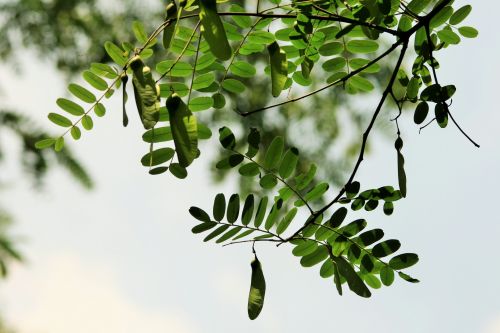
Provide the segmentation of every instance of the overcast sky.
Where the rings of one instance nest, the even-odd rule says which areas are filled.
[[[97,183],[96,191],[84,192],[65,173],[57,171],[50,175],[47,189],[41,193],[34,192],[12,163],[1,177],[11,180],[11,188],[2,192],[2,203],[17,217],[13,233],[23,238],[22,248],[28,263],[15,266],[8,281],[0,283],[0,312],[21,333],[113,333],[146,332],[150,333],[293,332],[328,330],[332,331],[401,333],[441,332],[446,333],[500,333],[500,269],[497,243],[500,236],[500,222],[497,212],[500,162],[498,90],[500,39],[493,27],[500,5],[493,1],[475,1],[473,12],[466,23],[480,29],[480,37],[439,52],[441,82],[455,84],[458,90],[453,99],[452,111],[465,130],[481,144],[480,150],[473,147],[451,124],[444,131],[433,125],[420,134],[409,117],[403,127],[409,198],[397,204],[395,214],[388,219],[378,212],[364,214],[371,226],[382,226],[388,237],[400,239],[406,252],[418,252],[421,262],[409,271],[423,282],[415,285],[397,281],[393,287],[374,291],[372,299],[362,299],[349,292],[339,298],[331,280],[320,279],[317,268],[304,270],[286,247],[258,246],[268,286],[264,310],[256,321],[247,320],[246,305],[249,286],[251,252],[248,246],[224,248],[204,243],[189,231],[194,222],[186,211],[192,203],[209,209],[213,195],[219,192],[231,193],[234,184],[213,185],[204,162],[212,159],[209,146],[202,149],[205,158],[194,163],[188,181],[179,181],[170,176],[151,177],[137,161],[148,148],[140,141],[141,129],[136,120],[126,129],[122,129],[118,101],[111,103],[107,117],[95,121],[95,129],[72,147],[89,168]],[[47,125],[46,114],[55,108],[54,100],[66,91],[63,79],[49,66],[27,53],[23,59],[28,69],[22,77],[0,65],[4,101],[18,109],[29,110],[32,117]],[[367,187],[394,183],[395,153],[391,142],[376,139],[373,152],[364,162],[358,177]]]

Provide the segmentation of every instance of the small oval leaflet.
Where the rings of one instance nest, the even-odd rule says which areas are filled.
[[[224,217],[225,215],[226,206],[226,202],[224,194],[220,193],[218,194],[217,194],[214,200],[213,209],[213,215],[214,219],[220,222]]]

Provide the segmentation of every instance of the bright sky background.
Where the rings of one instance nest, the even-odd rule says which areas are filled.
[[[409,272],[423,281],[415,286],[398,280],[393,287],[376,291],[370,300],[361,299],[350,292],[339,298],[331,281],[319,278],[318,268],[304,270],[288,249],[262,245],[258,247],[268,286],[264,310],[256,321],[247,320],[246,305],[249,286],[251,251],[248,246],[224,248],[204,243],[189,231],[194,222],[186,210],[192,203],[209,209],[213,195],[219,192],[230,193],[233,184],[212,185],[204,161],[211,160],[209,147],[202,149],[205,159],[197,160],[187,181],[179,181],[170,176],[150,177],[137,161],[148,148],[139,140],[142,132],[135,116],[129,128],[122,129],[117,97],[106,118],[95,120],[95,129],[72,147],[89,168],[97,183],[96,191],[84,192],[62,172],[56,171],[49,176],[47,191],[35,193],[12,164],[1,177],[10,180],[11,188],[3,192],[2,202],[16,217],[15,234],[23,237],[22,249],[28,262],[14,267],[8,281],[0,283],[0,311],[11,325],[23,333],[127,333],[137,332],[160,333],[273,332],[332,331],[402,333],[440,332],[445,333],[500,333],[500,268],[497,255],[500,224],[496,207],[500,178],[498,85],[500,45],[497,31],[493,28],[500,5],[493,1],[475,1],[473,12],[467,22],[480,30],[480,37],[439,52],[441,83],[455,83],[458,89],[453,101],[452,112],[467,132],[482,144],[480,149],[474,148],[451,123],[444,131],[433,125],[418,135],[418,129],[408,116],[403,134],[409,193],[408,198],[397,204],[395,214],[388,219],[379,212],[364,214],[371,226],[383,226],[387,237],[401,239],[405,252],[418,252],[422,261]],[[45,115],[55,108],[55,99],[65,92],[64,80],[49,66],[27,53],[23,59],[27,69],[22,76],[0,65],[4,101],[19,109],[30,110],[30,116],[48,126]],[[395,154],[391,141],[374,141],[374,153],[363,163],[359,178],[367,187],[395,183]],[[130,114],[136,116],[130,103]]]

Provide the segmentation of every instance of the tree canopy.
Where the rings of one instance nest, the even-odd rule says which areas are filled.
[[[44,138],[36,143],[37,148],[63,151],[68,136],[78,141],[85,131],[92,131],[95,119],[106,114],[105,102],[121,89],[123,126],[137,118],[128,117],[128,85],[132,86],[139,120],[145,129],[142,139],[149,148],[140,161],[152,176],[168,174],[181,179],[188,178],[188,169],[201,155],[197,141],[211,138],[216,123],[223,155],[215,164],[219,170],[236,170],[248,186],[242,193],[216,194],[210,210],[192,206],[188,211],[198,222],[191,230],[196,234],[204,234],[203,240],[225,245],[250,244],[254,253],[248,308],[249,319],[256,319],[263,307],[266,287],[263,268],[255,249],[257,243],[289,244],[303,267],[321,265],[320,276],[332,280],[340,295],[346,287],[361,297],[371,297],[371,290],[391,285],[396,276],[411,283],[419,282],[405,271],[419,261],[415,253],[399,253],[402,244],[397,239],[386,238],[382,229],[369,229],[365,218],[350,219],[363,209],[368,212],[381,208],[386,215],[391,215],[398,201],[407,196],[403,137],[399,125],[404,109],[413,108],[414,122],[422,129],[433,124],[445,129],[452,122],[468,140],[478,146],[459,126],[450,109],[456,87],[451,84],[441,84],[438,78],[439,63],[435,55],[441,50],[460,43],[461,38],[475,38],[479,32],[463,23],[471,10],[470,5],[454,8],[452,0],[414,0],[409,2],[398,0],[318,0],[285,2],[274,0],[243,3],[234,1],[190,0],[168,3],[164,19],[150,32],[141,21],[134,21],[130,30],[136,41],[106,41],[104,48],[112,62],[93,62],[82,74],[83,81],[68,84],[71,97],[56,100],[61,111],[48,113],[49,121],[64,129],[59,136]],[[323,171],[329,167],[322,158],[316,164],[305,143],[300,150],[295,146],[304,138],[291,136],[290,132],[261,134],[276,107],[286,128],[298,124],[303,116],[316,120],[311,127],[306,127],[312,141],[330,129],[328,105],[316,97],[322,94],[367,96],[372,91],[379,92],[378,101],[364,124],[363,134],[358,138],[353,166],[346,179],[331,187],[329,176]],[[394,125],[395,169],[394,183],[374,188],[365,188],[356,178],[375,124],[385,108],[393,108],[397,111],[391,121]],[[248,128],[232,132],[227,114],[248,119]],[[257,106],[247,100],[248,92],[259,101]],[[328,155],[328,150],[320,146],[315,149],[323,155]],[[296,105],[301,103],[303,110],[297,111]],[[211,122],[206,114],[212,112]]]

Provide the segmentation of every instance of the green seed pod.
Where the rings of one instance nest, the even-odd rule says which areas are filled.
[[[155,81],[152,76],[151,69],[147,66],[145,66],[142,60],[138,55],[131,60],[130,67],[132,68],[134,76],[132,81],[134,89],[134,93],[139,115],[145,129],[150,129],[154,127],[159,120],[160,100],[160,95]]]

